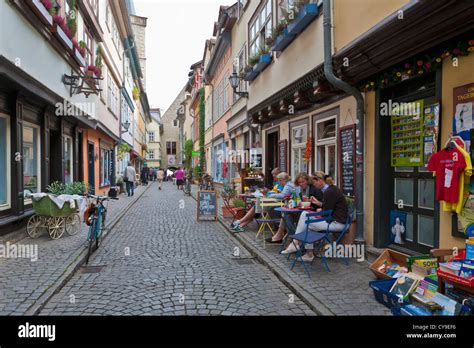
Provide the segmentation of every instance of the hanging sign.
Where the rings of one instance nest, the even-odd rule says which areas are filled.
[[[345,196],[354,196],[355,194],[356,156],[355,157],[356,149],[356,128],[355,124],[350,126],[339,128],[339,164],[340,172],[339,176],[340,186]]]

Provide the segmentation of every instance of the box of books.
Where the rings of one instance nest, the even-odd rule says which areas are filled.
[[[395,278],[402,274],[408,273],[407,260],[408,255],[389,249],[385,249],[383,253],[370,265],[370,269],[378,279],[384,279]]]

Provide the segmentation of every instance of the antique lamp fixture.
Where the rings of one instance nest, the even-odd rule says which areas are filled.
[[[241,79],[235,71],[230,75],[229,79],[231,86],[235,94],[245,98],[248,98],[248,92],[245,92],[237,91]]]

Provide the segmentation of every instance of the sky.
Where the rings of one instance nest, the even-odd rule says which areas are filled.
[[[191,65],[202,59],[206,39],[212,38],[214,22],[218,19],[219,5],[232,5],[237,0],[134,0],[136,15],[148,18],[146,32],[146,89],[149,103],[152,108],[163,108],[162,114],[169,107],[186,83]]]

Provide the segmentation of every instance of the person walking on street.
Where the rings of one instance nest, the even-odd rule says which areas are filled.
[[[132,166],[131,162],[128,162],[128,164],[125,170],[123,175],[124,181],[126,184],[126,190],[129,197],[134,195],[134,187],[136,175],[136,171],[134,167]]]
[[[142,185],[147,185],[148,183],[149,168],[145,165],[144,165],[141,170],[141,179]]]
[[[163,171],[160,167],[156,173],[158,186],[159,191],[160,189],[161,191],[162,187],[163,179],[165,175],[164,171]]]
[[[178,169],[175,173],[176,182],[177,188],[178,190],[182,189],[182,188],[184,184],[184,178],[185,174],[181,167],[178,167]]]

